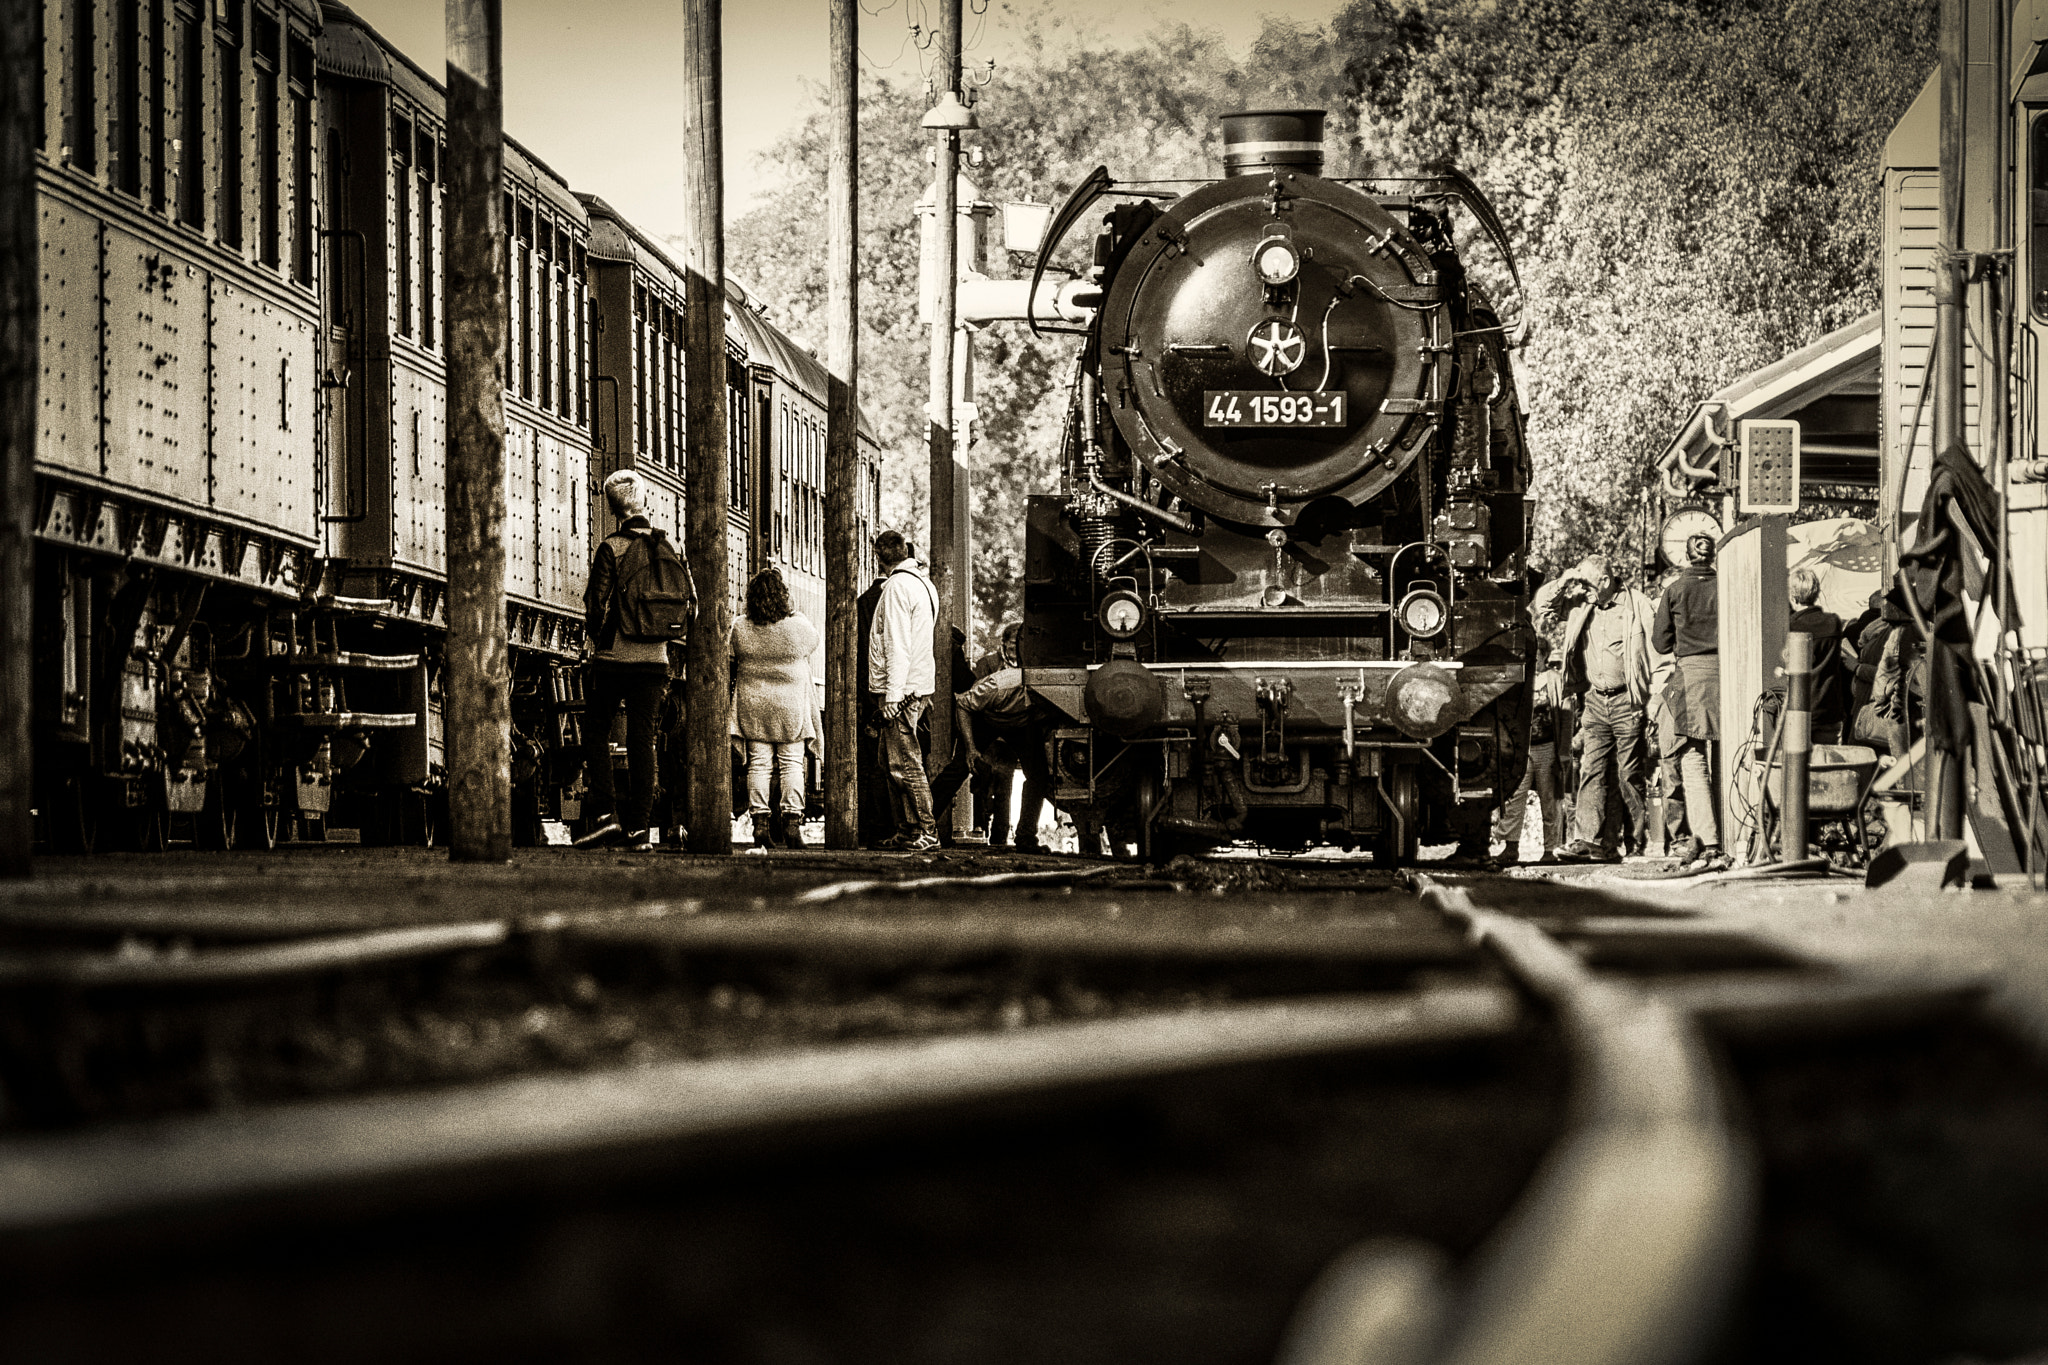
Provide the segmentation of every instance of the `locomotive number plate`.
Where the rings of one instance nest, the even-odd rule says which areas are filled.
[[[1205,391],[1204,425],[1210,427],[1269,427],[1314,428],[1341,427],[1346,426],[1346,395],[1342,390],[1318,393],[1294,393],[1263,391]]]

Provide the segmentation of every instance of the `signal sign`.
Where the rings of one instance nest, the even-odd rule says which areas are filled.
[[[1800,424],[1794,420],[1743,420],[1739,425],[1739,508],[1742,512],[1789,513],[1797,510],[1800,504],[1801,459],[1800,454]]]

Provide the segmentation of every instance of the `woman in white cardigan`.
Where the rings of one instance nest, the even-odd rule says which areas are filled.
[[[768,568],[755,575],[747,587],[744,616],[734,622],[731,638],[736,728],[747,744],[749,806],[756,847],[783,846],[802,847],[801,823],[804,814],[806,745],[816,735],[816,705],[811,660],[821,638],[817,627],[794,608],[785,584],[777,569]],[[781,811],[770,817],[771,772],[779,768],[781,777]]]

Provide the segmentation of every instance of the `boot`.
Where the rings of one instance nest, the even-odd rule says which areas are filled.
[[[765,814],[754,814],[752,818],[753,841],[756,848],[772,848],[780,846],[779,833],[774,819]]]
[[[776,816],[775,836],[780,846],[792,849],[800,849],[806,847],[801,828],[802,818],[800,814],[784,812]]]

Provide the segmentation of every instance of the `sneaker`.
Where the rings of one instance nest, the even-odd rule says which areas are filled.
[[[1698,855],[1688,866],[1688,870],[1700,872],[1715,872],[1727,870],[1733,865],[1720,845],[1705,845],[1699,851]]]
[[[601,823],[582,836],[573,841],[573,846],[580,849],[590,849],[614,846],[625,841],[625,832],[614,818]]]
[[[661,836],[658,827],[625,832],[624,841],[626,846],[636,851],[654,850],[660,847]]]
[[[920,854],[936,850],[941,847],[940,841],[935,834],[920,833],[906,841],[902,846],[902,852]]]
[[[899,833],[885,837],[871,846],[878,851],[902,851],[909,841],[909,836]]]

